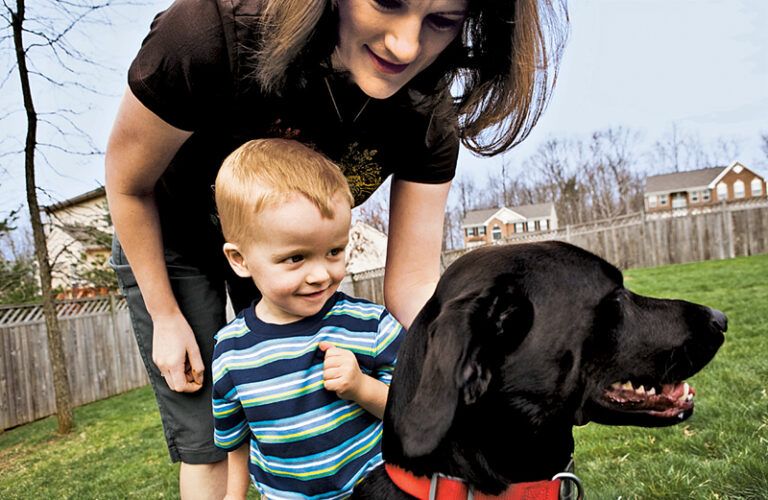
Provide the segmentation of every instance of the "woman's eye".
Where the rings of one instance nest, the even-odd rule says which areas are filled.
[[[461,22],[461,20],[446,17],[438,15],[431,15],[427,17],[429,22],[436,30],[449,30],[458,27]]]
[[[402,6],[402,0],[373,0],[377,6],[385,10],[394,10]]]

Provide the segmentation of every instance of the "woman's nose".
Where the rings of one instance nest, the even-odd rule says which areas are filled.
[[[420,50],[421,20],[413,18],[405,18],[392,24],[389,30],[385,35],[385,48],[397,59],[389,62],[397,64],[407,64],[413,62],[419,54]]]

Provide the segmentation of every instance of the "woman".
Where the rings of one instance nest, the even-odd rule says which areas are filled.
[[[224,455],[213,447],[210,408],[210,363],[214,333],[224,324],[225,281],[236,311],[246,306],[259,292],[233,278],[226,268],[210,189],[223,157],[250,138],[277,136],[290,137],[311,144],[341,165],[359,205],[392,173],[388,253],[384,285],[386,306],[406,327],[429,297],[438,279],[444,208],[457,157],[459,141],[477,154],[492,155],[506,150],[525,137],[541,113],[554,81],[564,27],[552,0],[179,0],[157,16],[129,72],[129,83],[109,141],[106,160],[106,187],[116,234],[112,258],[130,307],[135,334],[157,396],[172,460],[181,461],[180,484],[182,496],[215,496],[224,489]]]

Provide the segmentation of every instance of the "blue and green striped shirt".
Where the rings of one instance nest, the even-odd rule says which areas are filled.
[[[213,363],[213,385],[214,438],[217,446],[229,451],[236,449],[250,437],[250,475],[259,492],[272,500],[287,498],[331,499],[348,496],[356,483],[381,462],[380,446],[382,422],[353,402],[340,399],[335,393],[323,389],[323,353],[317,346],[323,340],[353,352],[363,373],[389,384],[404,329],[382,306],[337,292],[318,314],[290,324],[278,325],[264,323],[255,316],[254,307],[249,307],[217,334]]]

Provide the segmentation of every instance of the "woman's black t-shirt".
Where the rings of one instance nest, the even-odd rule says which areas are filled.
[[[129,71],[129,85],[134,95],[149,109],[172,126],[194,132],[173,159],[155,188],[165,246],[188,258],[189,263],[211,271],[219,271],[225,265],[221,249],[223,241],[216,219],[212,186],[221,163],[229,153],[248,140],[266,137],[289,137],[310,144],[340,165],[349,182],[357,204],[362,203],[391,173],[395,178],[422,183],[443,183],[453,178],[458,154],[458,140],[454,120],[437,117],[433,111],[416,104],[406,89],[385,100],[370,99],[343,75],[318,72],[303,87],[284,92],[279,96],[265,96],[248,75],[247,50],[254,38],[253,27],[258,15],[258,1],[178,0],[165,11],[157,15]]]

